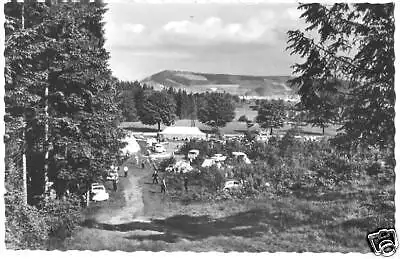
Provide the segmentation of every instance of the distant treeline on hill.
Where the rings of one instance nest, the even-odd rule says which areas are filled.
[[[119,95],[119,106],[125,121],[138,121],[143,110],[143,103],[147,96],[149,96],[156,91],[161,91],[172,97],[172,98],[176,105],[174,110],[177,119],[197,119],[197,112],[204,105],[206,97],[212,93],[207,92],[201,93],[189,93],[185,90],[179,89],[178,90],[171,87],[160,90],[157,90],[152,86],[136,81],[132,82],[128,81],[121,81],[118,83]],[[237,103],[238,103],[242,100],[239,96],[228,93],[217,93]]]
[[[175,89],[180,89],[185,90],[189,93],[203,93],[208,91],[225,92],[235,95],[242,96],[263,97],[274,96],[278,96],[283,99],[296,93],[297,88],[292,88],[288,82],[292,78],[289,76],[262,76],[240,75],[224,74],[202,73],[189,71],[169,70],[165,70],[147,77],[140,82],[153,87],[157,90],[172,87]]]

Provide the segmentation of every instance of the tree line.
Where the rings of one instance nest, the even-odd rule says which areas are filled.
[[[213,92],[197,93],[189,93],[185,90],[172,88],[172,87],[158,91],[150,87],[145,84],[141,84],[137,81],[133,82],[121,81],[118,84],[119,91],[118,104],[122,112],[124,121],[140,121],[145,124],[150,125],[158,125],[159,132],[161,124],[169,126],[179,119],[189,119],[193,121],[198,120],[208,125],[215,131],[224,126],[235,118],[235,104],[240,101],[238,97],[227,93],[217,93]]]

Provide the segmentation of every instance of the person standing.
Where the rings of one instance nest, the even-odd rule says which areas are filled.
[[[188,192],[188,178],[186,175],[184,178],[184,187],[186,192]]]
[[[146,160],[145,156],[141,156],[140,159],[141,168],[144,169],[145,169],[146,165],[145,166]]]
[[[113,180],[113,187],[114,191],[117,191],[117,180]]]
[[[158,174],[157,170],[154,170],[153,177],[153,184],[158,184]]]
[[[125,165],[123,169],[124,171],[124,176],[127,177],[128,173],[128,167],[126,166]]]
[[[166,185],[165,178],[164,176],[161,182],[161,193],[164,193],[165,195],[166,191]]]
[[[135,157],[135,161],[137,166],[139,166],[139,157],[136,153]]]

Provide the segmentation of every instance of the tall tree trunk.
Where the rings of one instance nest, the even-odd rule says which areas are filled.
[[[48,170],[49,150],[49,123],[48,104],[48,99],[49,89],[47,85],[46,85],[44,97],[45,101],[45,110],[44,108],[45,116],[44,136],[45,159],[44,157],[44,184],[45,188],[44,189],[45,195],[47,195],[49,190],[48,189],[48,181],[49,183],[48,174]]]
[[[325,131],[325,126],[322,126],[322,135],[324,135]]]
[[[161,122],[159,121],[157,122],[158,126],[157,139],[159,142],[160,140],[160,136],[161,126]]]
[[[26,205],[27,205],[28,196],[27,191],[27,173],[26,154],[26,136],[25,138],[26,132],[26,110],[24,111],[23,122],[22,140],[23,146],[22,157],[22,161],[23,181],[23,204]],[[25,27],[24,25],[25,21],[24,16],[24,3],[22,3],[21,15],[22,29],[23,31]]]
[[[27,172],[26,153],[26,136],[25,138],[26,132],[26,117],[24,114],[24,119],[23,124],[24,124],[23,128],[22,137],[23,149],[22,154],[22,158],[23,184],[23,204],[26,205],[27,205],[28,196],[27,191]]]
[[[271,127],[270,127],[270,134],[271,136],[273,132],[273,128]]]

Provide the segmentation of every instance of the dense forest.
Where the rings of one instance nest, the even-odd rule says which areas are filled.
[[[188,93],[184,90],[179,89],[177,90],[171,87],[162,91],[164,94],[172,97],[172,101],[175,105],[175,109],[173,111],[177,119],[197,119],[199,110],[203,107],[207,98],[214,95],[219,95],[230,100],[234,103],[238,103],[241,101],[239,97],[228,93],[214,93],[210,92],[198,93]],[[126,81],[119,81],[118,84],[118,103],[123,115],[123,121],[139,121],[141,113],[143,112],[143,103],[146,98],[156,91],[151,87],[145,84],[142,84],[137,81],[132,82]]]
[[[55,1],[38,2],[30,0],[20,4],[16,2],[5,3],[5,62],[5,126],[6,130],[5,141],[6,192],[5,196],[6,210],[6,241],[8,246],[17,248],[21,247],[42,246],[49,236],[54,235],[60,231],[67,233],[79,215],[81,201],[89,183],[103,176],[105,169],[116,160],[116,154],[123,145],[120,141],[124,134],[116,127],[121,117],[116,100],[117,80],[112,77],[108,64],[109,54],[104,47],[104,34],[102,18],[107,9],[101,1],[76,3],[59,3]]]

